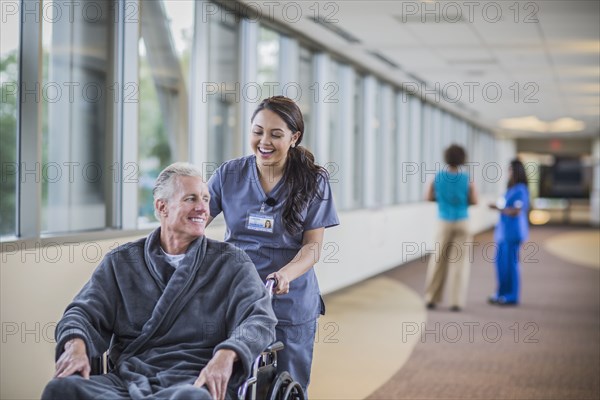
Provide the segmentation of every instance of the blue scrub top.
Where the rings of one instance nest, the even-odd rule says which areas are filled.
[[[495,238],[496,242],[506,241],[507,242],[521,242],[527,240],[529,229],[528,221],[529,199],[529,195],[527,185],[520,183],[509,188],[505,195],[505,207],[513,207],[520,206],[521,210],[517,216],[509,216],[501,213],[500,218],[495,230]]]
[[[281,179],[268,196],[261,186],[258,175],[255,156],[251,155],[226,162],[218,168],[207,184],[211,193],[210,213],[213,218],[223,211],[226,224],[225,241],[233,244],[245,251],[254,263],[261,278],[265,280],[267,275],[278,270],[287,264],[295,257],[302,246],[303,231],[291,236],[285,229],[282,219],[283,206],[289,194],[285,189]],[[290,290],[288,294],[274,296],[273,307],[280,324],[289,325],[301,324],[316,319],[321,312],[321,304],[320,291],[314,270],[312,267],[309,271],[290,283]],[[304,230],[332,227],[338,225],[339,221],[333,200],[330,186],[327,180],[319,178],[319,192],[323,194],[323,198],[315,197],[302,213]],[[272,218],[272,232],[248,229],[248,220],[251,215],[263,215],[267,218]],[[264,203],[268,197],[277,200],[273,207]]]
[[[438,207],[439,218],[443,220],[452,222],[462,220],[468,217],[469,176],[465,173],[459,172],[442,171],[436,174],[434,182],[434,188],[436,200]]]

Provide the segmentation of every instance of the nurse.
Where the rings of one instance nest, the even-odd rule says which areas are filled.
[[[527,240],[529,231],[528,222],[529,196],[526,173],[524,166],[520,161],[515,159],[510,163],[508,186],[505,196],[496,205],[492,204],[489,207],[500,211],[500,218],[495,230],[494,236],[497,246],[496,260],[497,282],[497,292],[488,298],[490,304],[505,305],[515,305],[519,304],[520,291],[519,250],[522,243]]]
[[[233,244],[244,250],[253,261],[262,279],[274,278],[278,281],[274,290],[273,307],[278,320],[276,328],[277,339],[283,342],[287,348],[278,354],[278,371],[288,371],[306,390],[309,383],[317,317],[325,311],[313,266],[319,261],[325,229],[339,224],[326,169],[315,164],[313,154],[300,145],[304,134],[304,123],[300,108],[291,100],[282,96],[275,96],[263,100],[252,115],[251,122],[250,144],[253,154],[224,163],[209,180],[209,189],[211,193],[209,222],[223,211],[226,224],[225,241]]]

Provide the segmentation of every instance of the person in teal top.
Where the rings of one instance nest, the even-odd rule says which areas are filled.
[[[450,295],[451,307],[452,311],[459,311],[464,307],[466,299],[466,292],[470,268],[467,245],[471,238],[468,225],[468,206],[477,202],[475,188],[469,177],[460,167],[465,164],[466,156],[465,150],[460,146],[454,144],[447,148],[444,155],[446,166],[443,170],[437,173],[433,182],[429,187],[427,197],[428,201],[436,201],[438,205],[439,227],[435,245],[436,251],[430,255],[425,288],[425,300],[428,308],[433,309],[441,300],[447,277],[450,277]]]
[[[515,159],[510,163],[508,186],[505,196],[496,204],[491,204],[490,208],[500,211],[500,217],[493,236],[497,244],[495,261],[497,276],[497,290],[488,300],[491,304],[504,305],[518,305],[520,297],[519,250],[522,244],[528,237],[529,230],[528,221],[529,197],[527,177],[524,165],[520,161]]]

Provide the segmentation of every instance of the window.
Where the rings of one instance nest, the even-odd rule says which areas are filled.
[[[279,63],[280,35],[275,31],[262,26],[259,28],[259,36],[257,48],[258,54],[258,68],[257,82],[261,88],[261,95],[258,102],[265,98],[281,94],[281,88],[278,84],[279,80]]]
[[[330,182],[334,196],[337,200],[338,205],[342,203],[341,197],[341,184],[339,176],[339,171],[343,164],[343,148],[344,136],[342,130],[342,107],[341,103],[342,99],[335,98],[320,106],[328,107],[328,132],[320,132],[317,134],[327,134],[328,140],[328,155],[326,160],[324,160],[324,165],[330,173]],[[342,74],[342,64],[332,59],[329,63],[329,75],[328,83],[333,83],[336,87],[340,87],[340,78]]]
[[[207,163],[206,178],[217,164],[242,155],[253,103],[282,92],[283,83],[296,83],[301,92],[297,100],[304,116],[307,135],[303,143],[331,173],[333,190],[341,210],[422,200],[424,177],[430,176],[446,145],[456,142],[464,146],[474,162],[489,162],[495,159],[494,138],[468,122],[429,105],[391,85],[380,83],[366,71],[358,72],[306,38],[288,37],[269,27],[277,24],[276,20],[265,26],[228,11],[200,13],[203,2],[163,0],[126,3],[138,7],[134,24],[123,26],[132,17],[130,8],[119,14],[125,3],[94,0],[68,5],[58,0],[39,0],[39,5],[47,12],[38,25],[7,8],[22,3],[16,0],[5,3],[0,35],[0,173],[0,237],[14,236],[28,239],[46,235],[118,228],[146,228],[154,225],[152,189],[159,171],[172,162],[190,160]],[[495,182],[481,182],[481,192],[491,192],[498,186]],[[28,176],[40,179],[19,182],[17,167]],[[19,88],[28,88],[23,98],[18,98]],[[137,183],[124,186],[125,175]],[[134,105],[124,105],[133,95]]]
[[[374,97],[375,101],[375,105],[374,112],[372,116],[374,150],[375,152],[373,160],[374,160],[375,182],[375,194],[374,198],[376,206],[381,206],[383,203],[384,177],[385,177],[384,169],[389,167],[385,165],[384,150],[384,146],[389,146],[389,143],[384,143],[383,121],[384,117],[383,94],[383,84],[377,80],[375,84],[375,93]]]
[[[354,108],[354,127],[353,131],[354,151],[353,178],[354,176],[353,195],[353,204],[355,208],[359,208],[364,205],[363,186],[364,179],[365,159],[363,142],[364,136],[363,128],[364,124],[364,76],[358,73],[355,75]]]
[[[240,38],[238,21],[231,18],[222,18],[222,14],[216,13],[209,18],[209,49],[208,60],[209,82],[214,85],[213,89],[214,95],[207,96],[208,108],[208,142],[207,161],[214,167],[221,164],[225,161],[242,155],[244,149],[242,149],[243,141],[239,136],[240,128],[240,102],[243,102],[246,95],[246,88],[240,88],[239,55]]]
[[[421,139],[422,143],[420,156],[421,155],[420,163],[423,181],[422,183],[425,183],[433,177],[429,174],[435,170],[435,162],[440,159],[438,154],[434,154],[433,147],[433,122],[434,108],[431,104],[424,102],[422,109],[422,118]]]
[[[95,10],[107,18],[93,17],[84,13],[73,13],[72,18],[43,19],[42,29],[43,33],[43,81],[41,89],[42,113],[42,166],[41,170],[42,196],[41,230],[46,233],[68,232],[99,229],[109,226],[108,204],[112,196],[110,169],[112,162],[112,123],[116,80],[114,75],[113,48],[114,38],[113,9],[108,2],[95,2]],[[57,8],[64,8],[63,3],[47,1]]]
[[[407,161],[405,170],[405,174],[409,191],[408,196],[409,201],[414,202],[422,200],[422,178],[421,176],[423,164],[420,156],[421,152],[422,124],[422,102],[419,98],[412,96],[408,96],[410,114],[409,121],[410,151],[407,157]]]
[[[16,2],[12,4],[6,3],[6,7],[14,6],[14,10],[5,9],[6,14],[3,13],[3,20],[0,26],[0,94],[1,98],[0,107],[0,166],[1,170],[0,195],[0,236],[16,236],[16,220],[17,160],[17,131],[18,109],[19,67],[20,27],[20,10]]]
[[[396,148],[395,159],[397,175],[395,179],[396,184],[395,199],[396,203],[403,203],[408,201],[408,189],[406,172],[407,162],[410,152],[410,143],[411,137],[409,129],[409,124],[410,118],[408,97],[406,92],[400,92],[396,93],[396,104],[395,108],[396,124]]]
[[[442,129],[448,133],[453,130],[453,124],[448,124],[442,128],[442,115],[443,111],[435,106],[432,111],[431,138],[430,136],[432,151],[431,157],[432,161],[431,168],[435,169],[436,173],[440,171],[444,164],[444,159],[443,154],[445,149],[443,146],[443,133]],[[434,179],[434,174],[428,175],[428,179]]]
[[[376,99],[377,104],[375,112],[376,130],[375,128],[376,152],[375,160],[376,166],[376,187],[377,193],[376,200],[376,204],[380,206],[386,206],[392,204],[393,200],[393,193],[395,182],[393,181],[394,169],[393,157],[394,145],[393,94],[392,88],[388,84],[378,81]]]
[[[141,13],[141,37],[139,41],[139,181],[138,196],[138,226],[143,227],[154,221],[152,188],[159,172],[175,160],[184,161],[188,159],[189,114],[188,110],[189,76],[193,38],[194,2],[160,0],[140,3]]]
[[[298,83],[301,90],[301,94],[298,100],[298,105],[302,112],[305,125],[305,132],[309,133],[301,144],[306,147],[312,152],[314,152],[317,134],[314,131],[313,111],[315,104],[315,78],[314,55],[309,49],[301,46],[299,50],[299,66]]]

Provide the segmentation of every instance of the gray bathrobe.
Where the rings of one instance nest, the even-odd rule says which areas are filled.
[[[115,366],[110,374],[91,378],[98,381],[99,386],[77,377],[77,393],[70,386],[59,398],[131,398],[135,399],[156,398],[171,398],[172,387],[181,384],[193,384],[201,370],[219,349],[232,349],[240,358],[235,364],[228,391],[231,396],[249,373],[253,361],[262,350],[275,339],[274,329],[276,322],[269,296],[250,259],[244,252],[228,244],[201,237],[190,244],[185,257],[176,270],[168,263],[160,248],[160,227],[146,238],[119,247],[106,256],[87,283],[67,308],[56,329],[56,358],[60,356],[67,341],[75,336],[85,340],[89,357],[100,355],[110,347],[109,357]],[[67,378],[51,380],[42,398],[58,397]],[[107,396],[99,395],[108,389]]]

